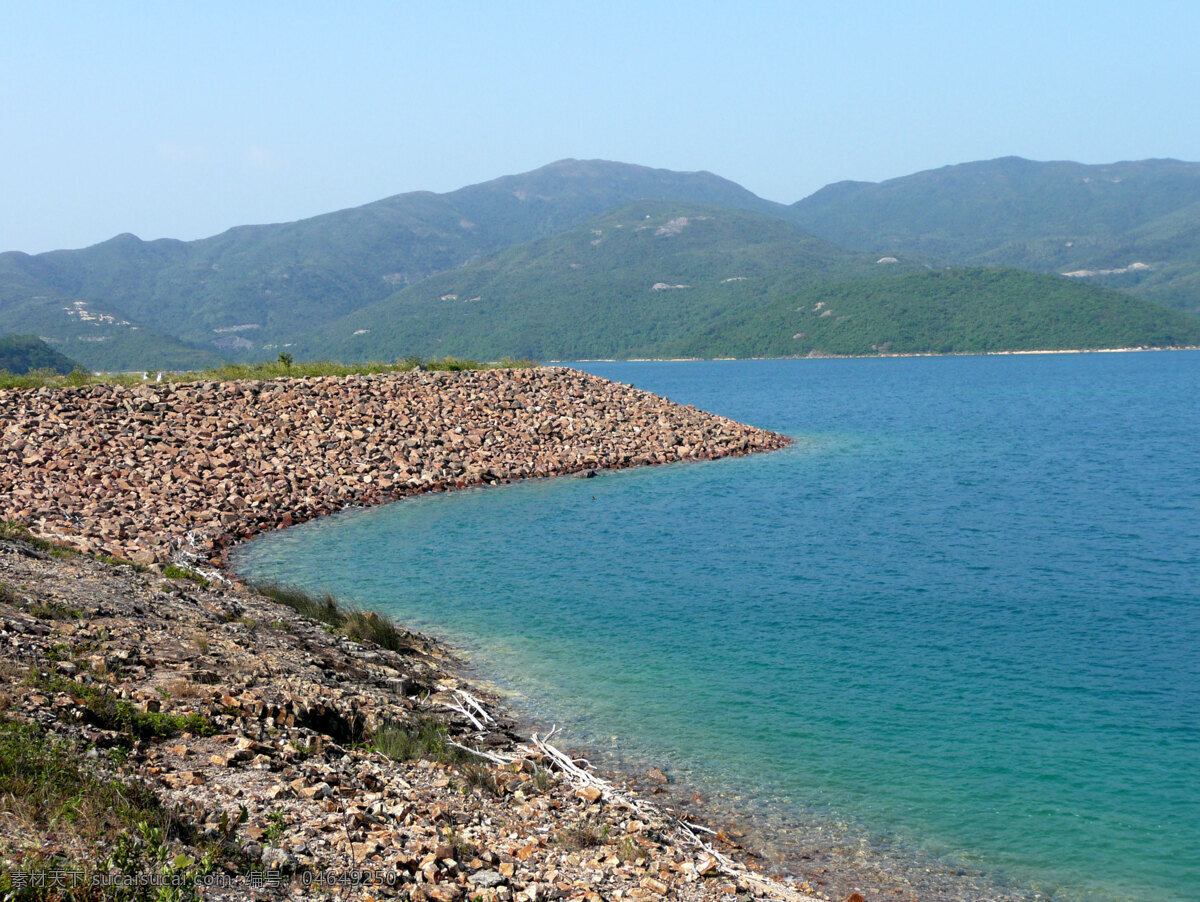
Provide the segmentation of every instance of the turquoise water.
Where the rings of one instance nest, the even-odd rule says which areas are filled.
[[[1200,352],[1129,354],[583,365],[585,369],[796,437],[786,451],[747,458],[619,472],[426,497],[343,515],[255,540],[234,561],[241,572],[335,592],[456,642],[518,701],[587,742],[635,749],[751,814],[852,824],[896,848],[982,870],[991,878],[1064,899],[1200,900]]]

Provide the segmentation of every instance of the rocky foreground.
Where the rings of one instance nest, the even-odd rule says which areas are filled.
[[[217,558],[230,544],[261,531],[304,521],[348,506],[369,505],[429,491],[587,470],[720,457],[778,448],[787,438],[670,402],[646,392],[565,368],[367,375],[227,383],[209,382],[0,391],[0,518],[18,519],[40,535],[64,539],[79,548],[147,564],[170,559],[179,549]]]
[[[12,749],[0,753],[0,792],[7,794],[0,819],[0,890],[57,873],[60,887],[123,869],[182,878],[208,898],[259,899],[334,897],[363,899],[494,900],[707,899],[801,895],[730,863],[740,855],[731,836],[703,834],[707,848],[683,824],[629,790],[578,777],[572,765],[524,739],[502,718],[475,707],[442,648],[403,630],[392,634],[392,650],[356,638],[244,588],[205,586],[15,538],[0,538],[0,725],[9,733],[32,726],[49,748],[69,749],[72,764],[97,772],[103,784],[148,787],[147,814],[113,815],[97,826],[74,816],[38,817],[34,789],[13,778]],[[142,824],[156,812],[166,826],[156,838]],[[467,754],[452,742],[481,751],[486,757]],[[141,850],[121,859],[112,849]],[[65,893],[26,896],[67,899]]]
[[[366,615],[296,609],[210,573],[212,585],[193,570],[163,568],[165,562],[215,560],[236,540],[353,505],[368,505],[427,491],[600,468],[717,457],[780,447],[787,439],[576,372],[562,369],[366,376],[244,383],[85,387],[0,392],[0,749],[0,892],[31,899],[317,898],[475,900],[808,898],[747,868],[733,836],[684,823],[631,788],[606,784],[553,747],[525,738],[478,692],[460,681],[450,656],[431,641]],[[150,887],[120,885],[131,874],[159,881]]]

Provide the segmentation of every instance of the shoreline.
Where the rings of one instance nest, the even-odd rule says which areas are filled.
[[[82,828],[25,819],[23,798],[0,821],[0,890],[36,875],[136,875],[217,880],[205,899],[308,899],[315,888],[343,898],[390,898],[440,901],[532,902],[555,898],[651,900],[666,897],[711,902],[736,896],[808,902],[809,898],[747,866],[739,843],[684,822],[632,792],[586,774],[553,746],[523,734],[492,696],[468,681],[452,651],[420,634],[392,627],[395,647],[357,640],[251,589],[166,577],[40,543],[7,530],[0,538],[0,635],[10,652],[0,668],[0,737],[7,756],[14,736],[38,758],[73,757],[65,766],[154,793],[135,816],[164,824],[150,858],[115,859]],[[145,823],[130,823],[118,844],[145,833]],[[406,725],[408,738],[397,746],[396,725]]]
[[[185,557],[220,564],[227,548],[260,532],[286,527],[347,508],[370,506],[428,492],[593,470],[740,455],[783,448],[790,439],[578,371],[556,368],[366,375],[256,381],[112,385],[0,390],[0,518],[18,519],[43,536],[146,566]]]
[[[798,900],[809,898],[732,860],[738,847],[726,838],[699,839],[694,828],[583,772],[550,746],[524,744],[503,722],[483,730],[441,644],[385,626],[410,658],[390,659],[375,644],[358,651],[306,618],[287,615],[268,599],[228,582],[227,552],[252,535],[345,509],[435,491],[542,476],[744,454],[784,447],[790,440],[574,370],[554,369],[278,380],[269,382],[14,390],[0,392],[0,520],[0,575],[18,578],[14,590],[0,580],[0,632],[16,652],[0,691],[1,725],[34,724],[51,748],[122,747],[126,729],[183,737],[175,747],[139,739],[115,761],[120,773],[147,781],[204,836],[230,836],[248,815],[211,824],[223,786],[236,797],[328,803],[348,792],[384,788],[403,800],[418,774],[378,770],[377,762],[342,743],[412,719],[431,700],[462,715],[443,722],[495,767],[420,759],[420,768],[456,769],[500,799],[470,793],[468,810],[458,812],[455,776],[433,776],[420,816],[404,805],[390,815],[354,801],[356,829],[343,822],[344,842],[314,846],[309,839],[328,819],[311,808],[293,824],[297,839],[272,847],[276,816],[257,803],[239,853],[287,874],[374,859],[390,864],[410,897],[452,902],[463,897],[529,902],[599,882],[619,886],[612,897],[719,899],[739,894]],[[484,838],[467,854],[436,842],[447,811]],[[21,836],[6,836],[0,823],[0,877],[11,880],[31,852]],[[423,859],[396,852],[396,827],[416,819],[427,839],[405,839]],[[549,817],[532,833],[526,823],[502,840],[492,821]],[[258,793],[250,766],[262,772],[303,773]],[[384,620],[367,612],[348,619],[374,639]],[[82,860],[105,861],[96,849],[67,841],[61,847]],[[325,775],[301,765],[314,753],[328,761]],[[297,699],[284,675],[290,668],[307,687]],[[229,673],[208,665],[233,657],[242,661]],[[186,641],[177,620],[202,624]],[[261,898],[252,885],[226,898]],[[19,692],[16,679],[45,689]],[[587,863],[592,846],[609,856]],[[286,653],[272,659],[263,643]],[[362,673],[347,684],[339,672]]]
[[[721,779],[689,772],[681,776],[661,754],[639,748],[598,742],[599,737],[579,736],[575,725],[564,726],[507,685],[503,673],[493,673],[453,641],[425,628],[416,634],[446,650],[455,663],[457,675],[527,736],[558,728],[557,741],[563,750],[594,765],[596,774],[621,788],[631,789],[689,824],[698,825],[736,844],[738,859],[811,902],[837,902],[858,894],[867,902],[894,898],[924,902],[961,902],[966,899],[994,902],[1047,902],[1047,895],[964,860],[937,856],[873,834],[866,826],[828,812],[807,811],[798,815],[779,803],[770,808],[740,805],[737,797],[745,791]]]
[[[537,382],[542,376],[552,382],[573,380],[586,409],[596,407],[597,396],[588,396],[603,384],[611,387],[615,394],[604,395],[600,400],[623,412],[627,404],[641,405],[644,409],[635,416],[631,441],[618,453],[578,454],[567,460],[543,462],[542,471],[515,475],[490,469],[473,473],[466,464],[456,473],[448,473],[444,466],[439,474],[436,465],[427,465],[422,461],[414,482],[406,484],[393,493],[370,488],[348,498],[345,494],[310,505],[305,511],[306,516],[297,517],[277,506],[264,511],[256,511],[255,498],[247,492],[230,494],[241,501],[230,501],[217,515],[223,529],[220,534],[200,534],[188,529],[182,542],[177,530],[169,543],[159,542],[152,546],[158,553],[145,551],[142,531],[129,528],[138,524],[118,521],[116,532],[102,528],[112,521],[111,508],[101,508],[94,523],[75,511],[43,518],[40,523],[34,523],[36,531],[57,541],[67,541],[94,555],[122,557],[132,550],[131,559],[144,566],[157,566],[172,560],[200,568],[209,563],[226,572],[230,572],[228,554],[234,544],[272,528],[282,528],[343,509],[396,500],[430,491],[450,490],[474,485],[491,484],[538,476],[577,474],[604,467],[619,467],[735,455],[782,447],[788,443],[786,438],[672,404],[654,396],[565,369],[555,369],[519,376],[518,382]],[[47,491],[52,493],[76,479],[99,477],[99,482],[110,495],[126,493],[135,487],[128,472],[106,473],[89,472],[96,460],[78,454],[69,461],[75,468],[63,467],[57,455],[44,454],[27,439],[31,436],[67,439],[67,448],[78,448],[79,437],[71,438],[71,427],[104,430],[110,425],[102,419],[106,412],[120,410],[112,427],[115,434],[122,425],[134,437],[140,428],[152,424],[154,418],[138,415],[177,413],[180,400],[189,401],[188,385],[174,387],[140,387],[132,389],[90,387],[79,391],[64,390],[58,393],[44,390],[31,390],[26,393],[45,404],[57,405],[59,414],[72,401],[88,401],[75,409],[76,420],[67,419],[66,428],[45,430],[41,414],[23,421],[18,417],[0,418],[0,423],[7,423],[2,450],[7,450],[10,463],[16,454],[23,467],[29,467],[46,477]],[[415,377],[376,377],[341,379],[296,380],[318,392],[334,383],[346,383],[369,390],[402,382],[422,393],[439,393],[467,382],[474,390],[482,380],[487,389],[494,390],[504,377],[483,376],[481,380],[469,375],[422,374]],[[231,387],[201,388],[202,402],[224,401],[243,410],[257,408],[263,394],[280,394],[280,390],[262,382],[247,386],[231,383]],[[347,437],[361,445],[369,433],[356,424],[366,425],[364,416],[359,420],[335,417],[324,425],[321,444]],[[166,480],[167,495],[149,495],[159,505],[171,503],[177,505],[166,510],[180,510],[174,494],[187,481],[187,468],[176,460],[167,472],[172,478]],[[539,435],[547,435],[550,445],[564,444],[562,414],[552,420],[550,416],[536,417],[533,424]],[[36,499],[38,492],[25,481],[14,480],[4,487],[6,507],[12,499]],[[409,633],[415,642],[446,651],[453,657],[453,648],[440,640]],[[796,887],[782,884],[771,892],[778,897],[798,898]],[[340,396],[339,401],[350,405],[350,410],[362,410],[355,392]],[[459,417],[456,424],[440,435],[444,438],[457,428],[456,435],[472,435]],[[377,472],[359,473],[359,486],[371,486],[379,477]],[[421,448],[421,452],[435,455],[448,444],[434,441]],[[703,787],[690,788],[686,785],[677,787],[684,795],[677,804],[685,801],[688,793],[705,792]],[[514,420],[522,427],[530,425],[523,405]],[[112,449],[107,446],[120,436],[113,434],[100,444],[106,454],[112,456]],[[670,795],[665,785],[649,787],[651,795]],[[824,892],[820,887],[800,883],[800,891],[808,893]],[[135,440],[126,447],[127,454],[147,448]],[[493,409],[484,404],[470,408],[478,413],[489,414]],[[868,891],[881,894],[886,890],[882,884],[872,884]],[[149,513],[165,518],[163,508],[150,506]],[[283,395],[297,387],[280,380]],[[166,435],[185,440],[184,449],[190,449],[185,438],[168,429]],[[605,439],[611,438],[606,425],[596,433]],[[160,448],[164,439],[149,443],[149,451]],[[942,896],[925,894],[923,898],[957,898],[952,893]],[[13,395],[0,395],[0,403],[14,401]],[[542,405],[532,403],[536,415],[545,413]],[[217,460],[218,469],[229,470],[228,462]],[[547,450],[539,440],[533,446],[538,452]],[[629,776],[620,766],[614,766],[617,775]],[[442,412],[447,408],[442,396],[437,404]],[[678,432],[693,430],[681,441]],[[407,424],[415,419],[400,411]],[[449,408],[459,413],[464,409],[451,404]],[[468,679],[469,692],[478,682]],[[106,406],[115,398],[120,400],[119,405]],[[263,428],[274,431],[279,422]],[[227,412],[221,411],[213,421],[218,421]],[[519,427],[520,439],[525,441],[525,432]],[[335,439],[328,438],[331,429],[336,430]],[[0,516],[11,516],[10,509],[5,509]],[[289,406],[298,399],[285,398]],[[147,497],[144,493],[137,499],[144,503]],[[24,411],[28,413],[35,408],[26,405]],[[570,412],[580,414],[577,404]],[[377,416],[371,426],[380,426]],[[259,432],[260,438],[274,435]],[[89,403],[98,402],[99,410]],[[251,404],[241,403],[253,399]]]
[[[1005,356],[1042,355],[1065,355],[1111,353],[1150,353],[1200,350],[1200,346],[1167,346],[1163,347],[1129,347],[1017,350],[954,352],[924,352],[857,354],[812,353],[802,356],[762,357],[717,357],[713,358],[693,357],[669,358],[592,358],[569,361],[548,361],[549,365],[559,366],[574,363],[626,363],[667,362],[679,363],[698,362],[731,362],[747,360],[815,360],[838,359],[890,359],[944,357]]]
[[[506,672],[492,669],[486,661],[486,642],[477,653],[439,631],[436,625],[421,624],[418,635],[446,650],[456,663],[455,672],[475,694],[491,700],[504,719],[511,720],[525,736],[560,729],[555,740],[563,750],[594,765],[598,774],[619,787],[631,789],[689,823],[701,825],[738,844],[742,861],[808,898],[838,902],[858,893],[868,902],[892,898],[929,902],[960,902],[965,899],[986,899],[990,902],[1043,902],[1048,897],[1027,885],[964,859],[932,854],[916,846],[884,837],[846,816],[812,809],[798,810],[779,802],[745,804],[742,799],[749,787],[740,787],[721,778],[687,769],[682,774],[666,755],[617,741],[604,742],[604,731],[572,716],[572,700],[564,701],[565,717],[551,714],[523,695]],[[239,573],[233,557],[228,563],[230,572],[242,579],[251,577]]]

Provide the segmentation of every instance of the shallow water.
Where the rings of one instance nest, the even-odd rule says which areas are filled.
[[[1185,900],[1200,893],[1200,352],[1131,354],[587,365],[581,368],[796,437],[793,447],[774,454],[430,496],[339,516],[254,540],[234,561],[241,572],[337,593],[457,643],[524,708],[564,724],[577,740],[663,762],[688,783],[712,787],[734,807],[790,831],[864,830],[894,855],[983,873],[987,879],[1065,899]]]

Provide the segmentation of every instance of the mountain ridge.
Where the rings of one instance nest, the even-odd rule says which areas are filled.
[[[1070,272],[1075,279],[1200,313],[1200,164],[1168,159],[1095,165],[1005,157],[933,169],[880,182],[836,182],[791,205],[777,204],[709,171],[680,172],[603,160],[568,159],[446,192],[414,191],[296,221],[237,226],[195,242],[166,238],[144,241],[127,232],[87,248],[34,254],[0,253],[0,330],[36,333],[91,368],[208,365],[219,358],[262,359],[302,347],[319,357],[332,352],[312,340],[329,324],[357,314],[404,290],[532,242],[569,233],[589,220],[643,199],[713,206],[778,220],[853,255],[870,253],[904,260],[904,266],[1008,267],[1043,273]],[[404,356],[415,349],[395,346],[388,353]]]
[[[341,316],[433,274],[460,266],[503,247],[566,229],[621,203],[648,195],[740,206],[778,208],[743,188],[709,173],[678,173],[604,161],[560,161],[530,172],[502,177],[442,194],[411,192],[289,223],[241,226],[190,243],[166,238],[145,242],[128,232],[84,249],[28,255],[17,252],[0,253],[0,326],[67,342],[79,358],[94,366],[100,357],[61,316],[54,330],[54,310],[77,300],[102,302],[139,327],[169,331],[183,342],[234,355],[265,354],[288,344],[308,326]],[[39,316],[18,315],[18,301],[46,299]],[[216,331],[250,327],[231,343]]]
[[[838,182],[791,205],[794,222],[827,240],[861,250],[922,255],[961,265],[1001,265],[1048,273],[1092,272],[1089,281],[1192,312],[1200,312],[1200,164],[1169,158],[1087,165],[1068,161],[1040,162],[1010,156],[937,168],[879,182]]]

